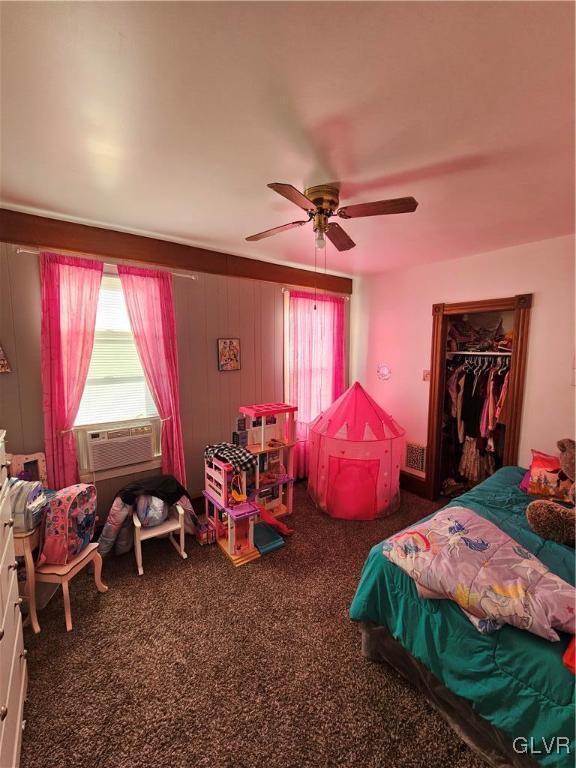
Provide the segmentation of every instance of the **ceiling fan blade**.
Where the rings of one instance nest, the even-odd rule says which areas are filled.
[[[269,183],[267,186],[275,191],[304,210],[309,211],[316,211],[316,206],[307,197],[290,184],[280,183]]]
[[[328,224],[326,231],[326,235],[328,238],[339,251],[344,251],[355,247],[355,243],[352,240],[339,224],[335,222],[332,222]]]
[[[303,221],[297,221],[286,224],[249,236],[245,238],[248,241],[257,241],[274,235],[287,230],[304,225],[310,220],[305,220]]]
[[[363,203],[342,207],[337,212],[338,216],[345,219],[370,216],[413,212],[418,207],[418,202],[412,197],[399,198],[367,203]]]

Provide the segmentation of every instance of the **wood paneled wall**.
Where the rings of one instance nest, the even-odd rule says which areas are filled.
[[[197,281],[174,275],[174,291],[180,371],[181,416],[185,450],[188,488],[194,494],[203,488],[203,450],[206,444],[231,440],[234,419],[240,405],[283,399],[283,294],[280,284],[199,273]],[[241,346],[241,371],[219,373],[217,365],[217,338],[239,337]]]
[[[7,451],[14,453],[34,452],[43,450],[42,392],[40,370],[40,279],[38,259],[35,255],[18,255],[14,246],[0,243],[0,342],[5,352],[12,369],[12,373],[0,373],[0,427],[7,430]]]
[[[199,273],[196,279],[174,275],[174,289],[181,386],[181,412],[186,458],[188,486],[192,494],[199,492],[203,485],[203,448],[208,443],[231,439],[234,418],[240,404],[283,399],[283,294],[281,285],[243,278]],[[0,252],[0,339],[12,367],[12,373],[0,375],[0,427],[8,429],[8,451],[15,453],[43,450],[43,428],[40,368],[40,283],[38,258],[35,254],[16,253],[16,246],[2,244]],[[241,372],[218,372],[216,342],[218,337],[239,337],[241,341]],[[112,496],[114,483],[118,487],[133,478],[123,477],[99,483],[99,495],[108,503]]]

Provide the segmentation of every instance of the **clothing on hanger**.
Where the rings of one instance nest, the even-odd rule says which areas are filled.
[[[509,373],[509,364],[506,358],[470,354],[459,360],[449,360],[446,376],[445,405],[442,432],[444,477],[456,482],[463,478],[470,483],[477,483],[493,473],[501,464],[504,441],[504,427],[507,416]]]
[[[495,469],[494,457],[492,453],[479,448],[477,439],[467,436],[465,440],[462,456],[459,467],[459,473],[473,483],[478,483],[494,473]]]
[[[506,406],[507,402],[507,397],[509,378],[509,373],[506,373],[499,399],[495,411],[495,423],[506,424],[507,410]]]

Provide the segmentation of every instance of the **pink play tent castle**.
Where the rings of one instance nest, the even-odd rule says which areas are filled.
[[[399,476],[405,431],[370,396],[357,381],[310,424],[309,435],[309,466],[308,489],[310,495],[319,507],[333,517],[360,520],[367,520],[391,514],[399,507]]]

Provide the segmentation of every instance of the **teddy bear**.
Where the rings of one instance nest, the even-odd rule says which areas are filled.
[[[569,479],[572,483],[570,491],[572,506],[568,507],[556,502],[547,500],[536,500],[530,503],[526,511],[527,519],[530,526],[535,532],[543,538],[573,547],[575,546],[576,511],[575,500],[575,441],[571,439],[564,439],[557,442],[560,453],[560,465],[559,480]]]

